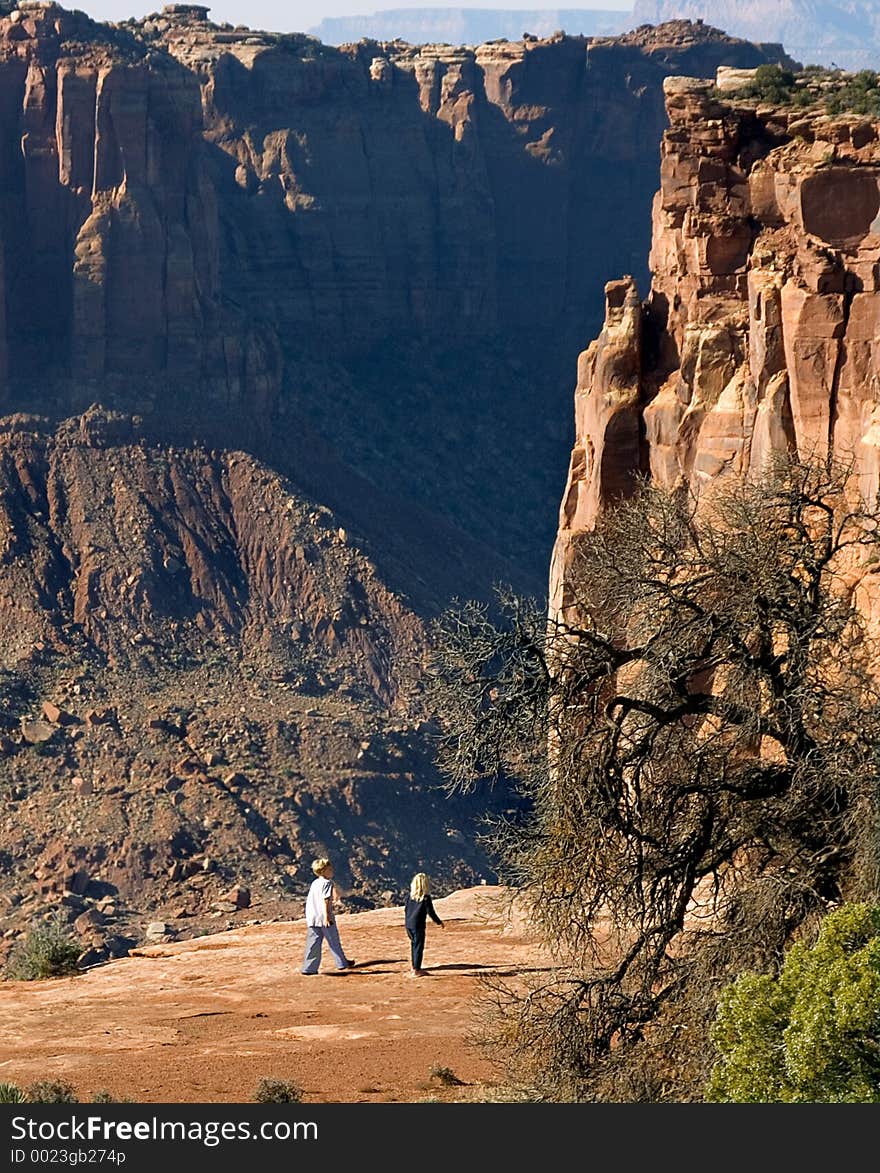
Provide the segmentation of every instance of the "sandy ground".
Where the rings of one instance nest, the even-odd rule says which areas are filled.
[[[257,925],[187,941],[141,948],[131,956],[70,978],[0,984],[0,1079],[24,1086],[38,1079],[66,1079],[85,1102],[100,1088],[138,1102],[248,1103],[262,1077],[291,1080],[304,1090],[303,1102],[417,1102],[428,1098],[469,1099],[485,1097],[498,1076],[471,1041],[480,974],[518,974],[547,965],[521,927],[505,918],[501,890],[488,886],[460,891],[435,902],[446,929],[429,922],[424,963],[429,977],[409,977],[409,948],[400,907],[338,917],[341,940],[358,967],[340,975],[326,954],[318,977],[299,974],[305,936],[304,920]],[[449,1088],[430,1075],[433,1067],[449,1068],[463,1083]]]

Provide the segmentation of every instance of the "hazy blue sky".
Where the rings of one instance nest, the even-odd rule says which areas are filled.
[[[315,26],[325,17],[367,14],[386,9],[403,8],[463,8],[496,8],[518,10],[558,9],[563,8],[631,10],[634,0],[567,0],[563,3],[543,2],[539,0],[487,0],[477,3],[463,3],[459,0],[427,0],[423,3],[408,3],[397,0],[278,0],[216,0],[210,7],[210,18],[218,23],[227,22],[280,32],[305,30]],[[165,0],[152,3],[148,0],[59,0],[64,7],[82,9],[95,19],[113,21],[142,16],[160,10]]]

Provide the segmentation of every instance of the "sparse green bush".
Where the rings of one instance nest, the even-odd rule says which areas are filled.
[[[0,1103],[18,1103],[25,1102],[25,1094],[19,1086],[11,1082],[2,1082],[0,1085]]]
[[[859,74],[848,74],[843,71],[819,66],[808,66],[796,74],[778,65],[765,65],[758,66],[752,80],[744,84],[731,95],[724,93],[722,97],[732,96],[736,99],[781,106],[803,107],[824,105],[828,112],[834,114],[849,111],[860,113],[876,113],[871,97],[875,83],[872,71],[863,71]]]
[[[838,114],[848,112],[873,116],[880,115],[880,78],[875,71],[867,69],[851,75],[844,75],[840,87],[831,93],[826,101],[826,109],[831,114]]]
[[[796,79],[794,73],[775,64],[762,64],[757,67],[753,78],[736,92],[736,97],[752,99],[774,105],[790,104],[796,91]]]
[[[75,1103],[79,1102],[75,1093],[74,1085],[62,1080],[42,1080],[29,1085],[25,1092],[27,1103]]]
[[[880,1103],[880,906],[864,903],[843,906],[826,916],[815,944],[811,948],[798,944],[789,949],[779,977],[753,973],[743,974],[722,992],[711,1038],[721,1056],[712,1071],[706,1097],[709,1102]]]
[[[853,113],[874,117],[880,116],[880,74],[868,68],[854,73],[809,66],[798,75],[777,65],[764,64],[758,67],[753,78],[733,93],[735,98],[782,106],[806,106],[821,102],[830,115]]]
[[[253,1097],[255,1103],[297,1103],[302,1102],[303,1090],[293,1082],[269,1078],[263,1078],[258,1085]]]
[[[64,922],[57,917],[52,920],[33,924],[23,939],[12,948],[6,966],[6,978],[12,980],[34,980],[68,975],[77,971],[77,959],[81,951],[80,944],[73,938]]]

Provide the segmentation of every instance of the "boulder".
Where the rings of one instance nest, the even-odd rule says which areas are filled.
[[[39,720],[21,720],[21,732],[24,740],[31,744],[39,744],[47,742],[55,735],[56,727],[47,721]]]
[[[43,715],[48,722],[58,725],[65,725],[73,723],[76,719],[73,715],[50,701],[45,701],[42,705],[42,711]]]
[[[228,903],[232,909],[238,910],[248,908],[251,902],[251,894],[248,888],[240,885],[236,885],[220,896],[219,901],[224,904]]]

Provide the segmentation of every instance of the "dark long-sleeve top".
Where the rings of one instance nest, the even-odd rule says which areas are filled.
[[[426,927],[426,920],[428,915],[439,925],[443,923],[436,913],[430,895],[419,901],[408,897],[405,906],[405,925],[408,930],[419,932],[424,932]]]

